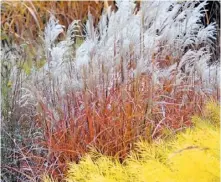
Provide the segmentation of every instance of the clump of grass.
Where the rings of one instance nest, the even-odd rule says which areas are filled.
[[[66,174],[65,181],[72,182],[76,181],[81,182],[93,181],[91,182],[100,181],[110,182],[119,181],[153,181],[153,182],[157,181],[161,182],[170,181],[176,182],[181,181],[199,181],[201,182],[220,181],[220,168],[219,163],[220,157],[219,153],[220,149],[219,143],[220,139],[219,137],[220,131],[219,125],[215,124],[210,116],[206,115],[207,119],[202,119],[197,116],[193,118],[195,125],[174,136],[170,136],[171,139],[155,141],[151,144],[145,141],[138,142],[135,149],[125,161],[122,165],[118,160],[100,154],[96,152],[92,152],[83,157],[78,164],[70,162],[69,169]],[[208,110],[217,117],[219,113],[215,112],[212,108]],[[206,107],[212,106],[214,108],[218,107],[212,103],[208,103]]]
[[[44,39],[44,47],[33,51],[33,54],[38,54],[36,60],[39,70],[31,63],[24,64],[22,71],[26,72],[23,78],[27,85],[36,85],[28,91],[22,92],[19,100],[25,111],[25,116],[30,116],[32,127],[37,130],[33,137],[27,137],[22,140],[18,153],[19,165],[16,170],[23,176],[27,174],[38,177],[45,172],[56,178],[61,179],[67,169],[67,162],[72,161],[79,162],[82,157],[92,146],[102,154],[114,157],[122,162],[134,147],[134,143],[140,138],[151,143],[193,125],[191,118],[192,114],[200,113],[205,101],[216,93],[218,98],[218,67],[208,67],[207,63],[211,58],[211,52],[210,47],[214,46],[216,31],[214,22],[205,27],[199,19],[205,15],[204,7],[206,2],[199,3],[193,2],[142,2],[139,9],[135,10],[135,3],[131,1],[118,1],[115,11],[111,12],[109,7],[102,15],[98,27],[94,27],[94,20],[90,13],[85,27],[86,31],[86,36],[80,34],[78,20],[71,23],[67,30],[52,15],[45,29]],[[166,156],[151,149],[152,157],[158,156],[158,167],[164,169],[167,176],[168,171],[160,163]],[[80,46],[76,45],[78,37],[86,39]],[[27,55],[28,62],[32,62],[32,55]],[[64,35],[64,40],[60,42],[60,36]],[[100,181],[104,180],[104,176],[99,176]]]
[[[134,148],[134,143],[141,138],[151,143],[154,139],[168,137],[168,133],[174,133],[192,125],[191,116],[195,113],[200,113],[200,110],[203,105],[200,101],[202,98],[206,99],[206,96],[195,95],[194,91],[180,91],[177,88],[177,93],[174,97],[174,100],[163,96],[165,92],[160,86],[155,86],[155,90],[157,94],[152,97],[154,106],[148,106],[148,102],[150,88],[148,84],[143,84],[149,82],[149,76],[143,76],[139,79],[133,80],[127,84],[121,85],[121,87],[115,86],[110,90],[109,94],[106,95],[102,87],[92,91],[88,90],[85,91],[71,92],[63,98],[61,102],[66,104],[65,109],[57,106],[55,111],[48,107],[42,102],[41,107],[42,111],[38,114],[38,124],[43,130],[44,134],[44,138],[41,142],[41,146],[49,151],[46,159],[42,163],[46,162],[49,166],[38,166],[44,170],[49,171],[54,176],[62,176],[67,168],[67,161],[79,161],[83,155],[89,151],[90,147],[94,147],[98,151],[103,154],[114,157],[122,162],[128,155],[130,150]],[[182,94],[186,94],[189,97],[182,106]],[[148,107],[151,107],[151,112],[147,113]],[[191,101],[196,97],[196,103]],[[158,94],[163,95],[159,98]],[[198,107],[194,108],[197,103]],[[36,164],[42,164],[38,162]]]

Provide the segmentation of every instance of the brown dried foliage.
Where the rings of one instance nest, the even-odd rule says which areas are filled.
[[[1,29],[3,34],[1,38],[2,40],[7,38],[11,38],[15,41],[32,41],[37,39],[39,34],[43,31],[46,24],[50,16],[50,13],[54,14],[59,20],[60,23],[66,27],[74,20],[82,20],[83,24],[87,17],[89,10],[94,18],[96,24],[98,21],[101,13],[104,6],[104,2],[100,1],[17,1],[13,2],[9,1],[2,1],[1,4]]]

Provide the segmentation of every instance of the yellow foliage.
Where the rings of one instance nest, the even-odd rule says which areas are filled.
[[[43,181],[46,182],[57,182],[55,181],[47,175],[44,175],[42,178]]]
[[[80,161],[80,164],[70,164],[70,168],[68,172],[67,178],[67,182],[78,181],[84,182],[89,181],[94,182],[105,181],[103,182],[125,181],[127,175],[121,165],[118,161],[115,161],[108,157],[103,156],[99,158],[95,161],[93,161],[91,156],[87,155],[85,158]]]
[[[133,181],[140,182],[216,182],[220,181],[220,140],[219,107],[216,103],[211,102],[206,105],[205,118],[203,119],[196,116],[192,119],[195,125],[195,126],[177,134],[166,141],[161,140],[153,142],[152,144],[142,141],[138,142],[135,149],[125,161],[122,165],[118,160],[92,152],[82,159],[79,164],[71,163],[65,179],[68,182],[129,182]]]
[[[25,62],[22,67],[24,71],[27,75],[30,75],[31,71],[31,69],[32,65],[31,65],[27,62]]]
[[[8,81],[7,86],[8,87],[10,88],[12,86],[12,82],[10,81]]]
[[[205,114],[207,118],[215,124],[221,125],[220,124],[220,105],[214,101],[209,102],[206,106],[205,113]]]
[[[220,181],[219,169],[219,160],[215,157],[206,152],[207,149],[201,148],[189,148],[175,155],[170,159],[172,168],[175,172],[174,172],[176,179],[176,181],[182,182],[186,182],[186,181],[190,182],[194,182],[198,181],[201,182],[205,182]]]

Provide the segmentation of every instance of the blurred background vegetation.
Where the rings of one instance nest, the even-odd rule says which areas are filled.
[[[1,29],[2,33],[1,40],[7,39],[19,42],[26,40],[32,41],[37,39],[39,34],[43,31],[48,20],[50,16],[50,14],[54,14],[61,24],[67,27],[74,20],[80,19],[82,22],[86,21],[87,17],[89,11],[95,18],[95,22],[97,22],[104,6],[104,2],[98,1],[47,1],[16,1],[18,2],[2,1],[1,4],[1,16],[2,20],[1,23]]]

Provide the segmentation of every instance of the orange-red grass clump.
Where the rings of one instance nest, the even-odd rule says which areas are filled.
[[[140,137],[150,142],[155,138],[160,137],[166,137],[169,133],[177,131],[191,125],[190,119],[193,114],[200,113],[207,95],[198,93],[193,87],[186,88],[185,84],[174,86],[172,80],[169,85],[168,79],[159,85],[150,85],[152,84],[150,75],[141,75],[140,77],[131,79],[127,84],[123,83],[113,85],[108,91],[101,87],[97,87],[92,90],[86,90],[75,92],[70,92],[60,99],[61,103],[58,103],[55,108],[49,109],[42,101],[40,104],[42,110],[37,117],[37,123],[43,130],[44,134],[44,138],[36,142],[47,150],[46,157],[41,157],[31,154],[31,158],[40,166],[34,166],[40,169],[46,171],[56,178],[65,173],[67,162],[72,161],[78,162],[81,157],[92,147],[96,148],[102,154],[114,156],[118,158],[122,161],[133,147],[134,142]]]

